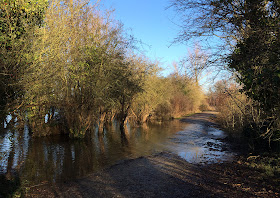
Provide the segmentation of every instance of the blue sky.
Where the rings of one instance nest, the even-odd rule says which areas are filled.
[[[136,39],[141,40],[145,45],[141,45],[144,47],[146,56],[153,60],[158,60],[161,62],[161,66],[167,70],[163,73],[166,75],[170,72],[169,64],[170,66],[173,61],[178,61],[182,57],[187,54],[190,47],[180,44],[174,44],[170,46],[172,42],[177,35],[179,31],[179,26],[175,24],[176,22],[176,13],[171,9],[166,9],[170,4],[169,0],[103,0],[101,2],[106,9],[115,9],[115,19],[120,20],[124,25],[124,27],[134,35]]]
[[[160,66],[164,69],[162,73],[165,77],[173,71],[172,62],[177,61],[177,62],[184,57],[188,56],[189,51],[192,52],[195,45],[191,41],[187,44],[171,44],[178,35],[179,31],[181,30],[179,25],[182,24],[179,17],[173,9],[167,9],[170,5],[170,0],[101,0],[101,3],[105,9],[115,9],[114,17],[123,23],[124,27],[128,32],[133,34],[136,39],[140,40],[145,44],[143,45],[145,55],[152,60],[156,60],[160,61]],[[220,72],[213,70],[210,71],[205,71],[204,77],[200,82],[205,91],[216,81],[231,75],[228,72],[219,70]],[[204,48],[209,50],[205,52],[211,54],[211,47],[213,51],[215,46],[221,44],[219,38],[209,38],[209,40],[204,40],[199,43]]]

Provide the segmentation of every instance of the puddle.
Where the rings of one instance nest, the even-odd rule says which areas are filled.
[[[222,138],[223,140],[226,136],[225,132],[216,128],[204,126],[203,124],[190,124],[185,127],[184,130],[179,132],[173,137],[168,140],[170,140],[169,147],[170,151],[178,155],[190,163],[198,163],[203,164],[216,163],[220,163],[232,160],[234,156],[234,153],[230,152],[226,143],[221,141]]]

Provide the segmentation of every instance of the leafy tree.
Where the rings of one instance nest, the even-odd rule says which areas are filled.
[[[32,37],[34,28],[40,26],[42,23],[44,16],[45,9],[47,5],[47,0],[41,0],[22,1],[14,0],[1,0],[0,3],[0,75],[0,114],[1,120],[5,119],[7,113],[12,113],[15,111],[14,104],[16,101],[20,105],[22,94],[22,87],[19,83],[25,70],[32,61],[30,58],[31,54],[30,47],[33,41]]]
[[[25,98],[25,106],[27,111],[28,119],[34,135],[46,135],[52,132],[51,127],[56,125],[74,137],[84,137],[86,132],[95,128],[95,125],[99,125],[100,132],[103,132],[103,125],[108,115],[117,111],[122,124],[126,118],[128,110],[135,94],[141,91],[142,78],[135,62],[131,60],[128,51],[130,48],[130,43],[123,32],[121,25],[112,23],[112,19],[108,13],[103,14],[98,11],[98,4],[93,7],[89,5],[86,1],[56,0],[51,2],[46,12],[44,22],[44,26],[38,28],[36,34],[36,40],[32,46],[34,53],[34,61],[25,74],[22,82],[26,91]],[[59,16],[60,20],[56,20]]]
[[[115,85],[114,83],[114,88],[112,93],[116,96],[117,102],[118,100],[117,111],[119,112],[117,116],[119,121],[120,121],[120,127],[122,131],[123,131],[126,120],[130,109],[132,105],[133,101],[137,94],[143,91],[143,73],[146,71],[142,69],[144,68],[139,68],[139,63],[137,59],[134,58],[136,57],[130,57],[132,58],[126,60],[121,66],[121,74],[123,74],[117,78]]]
[[[60,124],[67,130],[74,131],[78,123],[74,121],[80,120],[82,129],[87,127],[88,122],[83,120],[85,115],[80,112],[75,112],[84,108],[83,104],[74,108],[78,101],[83,100],[83,95],[79,94],[83,87],[79,80],[84,79],[86,74],[84,69],[85,65],[82,59],[83,56],[81,47],[85,40],[83,34],[87,30],[79,28],[87,12],[85,5],[80,2],[75,3],[72,1],[52,1],[46,11],[44,22],[44,26],[36,28],[35,40],[32,46],[34,52],[33,59],[34,60],[25,73],[22,83],[26,91],[25,98],[25,106],[28,113],[28,120],[34,135],[46,135],[52,131],[44,129],[51,124],[55,117],[55,112],[59,113]],[[75,120],[66,120],[70,117],[70,113],[72,118],[74,113],[77,116]],[[49,119],[46,124],[45,115],[48,114]],[[82,133],[79,129],[77,134]],[[79,79],[75,78],[79,75]],[[60,20],[55,19],[60,18]]]
[[[261,136],[268,138],[270,140],[280,140],[279,122],[280,112],[280,101],[279,103],[280,91],[279,87],[280,81],[280,59],[279,54],[280,50],[279,45],[279,32],[280,28],[279,24],[280,20],[279,15],[279,1],[246,1],[246,14],[241,19],[246,22],[246,32],[247,32],[237,44],[234,51],[229,58],[229,67],[235,69],[238,73],[239,80],[243,85],[242,90],[251,98],[255,101],[256,108],[259,108],[264,111],[262,123],[256,123],[258,124]]]

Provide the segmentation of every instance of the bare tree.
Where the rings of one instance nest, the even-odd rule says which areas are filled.
[[[182,59],[180,62],[181,69],[185,75],[194,80],[197,85],[199,82],[203,77],[203,73],[207,70],[208,66],[208,58],[207,54],[203,51],[202,51],[201,47],[197,44],[196,43],[194,50],[192,51],[189,50],[188,56]]]

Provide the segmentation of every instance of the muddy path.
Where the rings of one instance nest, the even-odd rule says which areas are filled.
[[[89,175],[86,177],[62,183],[50,184],[44,184],[30,187],[27,191],[26,197],[280,197],[278,185],[259,176],[263,173],[262,172],[248,167],[238,161],[238,156],[231,160],[222,163],[198,164],[189,163],[188,161],[175,153],[166,151],[147,157],[143,157],[123,161],[111,167],[94,174]],[[194,115],[182,120],[185,122],[202,125],[207,132],[207,127],[212,127],[216,124],[213,121],[214,113],[208,112]]]

